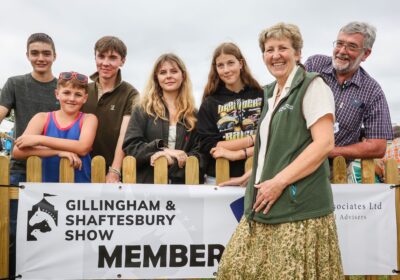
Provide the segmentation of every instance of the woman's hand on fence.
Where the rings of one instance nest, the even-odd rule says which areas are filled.
[[[175,154],[175,158],[176,158],[178,162],[178,166],[181,168],[183,168],[185,166],[186,162],[188,156],[187,155],[184,151],[180,150],[174,150],[176,151]]]
[[[28,147],[33,147],[39,145],[40,145],[40,138],[43,136],[39,135],[22,135],[16,139],[14,144],[20,149],[22,149]]]
[[[174,162],[173,158],[167,153],[164,151],[159,151],[157,152],[151,156],[150,161],[150,165],[153,166],[154,166],[155,162],[158,158],[163,156],[166,157],[168,164],[168,165],[172,165]]]
[[[82,162],[78,155],[74,153],[70,152],[62,151],[63,152],[59,152],[58,156],[61,157],[67,158],[70,162],[70,166],[74,167],[73,168],[81,170],[82,166]]]
[[[150,165],[153,166],[154,166],[155,162],[159,157],[164,156],[163,151],[159,151],[155,153],[151,156],[150,161]]]
[[[234,151],[221,147],[215,147],[211,149],[210,154],[211,154],[213,158],[217,159],[218,158],[225,158],[231,161],[234,161],[239,160],[245,158],[243,150]]]
[[[267,180],[259,184],[254,185],[255,188],[258,188],[257,198],[255,203],[252,208],[257,212],[262,212],[266,215],[270,209],[277,200],[278,200],[286,186],[275,177],[269,180]]]
[[[106,183],[117,183],[121,182],[121,178],[120,177],[117,173],[111,172],[109,171],[106,176]]]
[[[166,148],[165,150],[164,148],[164,152],[171,156],[172,158],[176,158],[176,159],[178,163],[179,168],[183,168],[185,166],[186,162],[188,156],[187,155],[183,150],[171,149]]]

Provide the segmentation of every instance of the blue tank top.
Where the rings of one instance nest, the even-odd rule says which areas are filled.
[[[43,135],[58,138],[75,140],[79,140],[84,115],[81,111],[78,116],[71,124],[66,127],[62,128],[58,123],[55,116],[55,111],[48,113],[46,123],[44,127]],[[56,156],[50,157],[42,158],[42,182],[59,182],[59,173],[60,157]],[[82,170],[74,169],[75,183],[91,183],[91,158],[89,153],[85,156],[80,158],[82,161]]]

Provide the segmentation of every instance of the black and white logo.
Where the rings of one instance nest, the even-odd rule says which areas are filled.
[[[50,202],[45,198],[55,196],[50,194],[44,193],[41,201],[31,207],[33,208],[28,212],[27,241],[37,241],[45,238],[46,234],[51,231],[57,226],[58,218],[58,212]]]

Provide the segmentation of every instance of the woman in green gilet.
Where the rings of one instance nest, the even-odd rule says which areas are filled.
[[[265,63],[270,73],[275,77],[276,81],[266,86],[264,90],[265,101],[258,128],[254,153],[253,170],[246,189],[245,204],[245,213],[226,248],[220,263],[217,279],[344,279],[335,222],[333,214],[333,201],[327,159],[328,154],[334,147],[333,125],[334,121],[334,102],[331,90],[316,73],[307,73],[300,63],[301,52],[303,41],[298,27],[291,24],[280,23],[263,31],[260,35],[259,41]]]

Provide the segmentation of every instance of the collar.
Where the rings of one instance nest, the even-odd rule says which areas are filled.
[[[237,96],[245,92],[249,89],[249,87],[248,85],[244,85],[244,86],[239,92],[235,92],[230,90],[223,84],[221,85],[220,85],[216,92],[217,92],[223,95],[230,95]]]
[[[292,85],[292,83],[296,73],[300,66],[298,65],[294,66],[286,81],[281,94],[281,99],[287,95]],[[273,94],[274,98],[276,96],[278,88],[278,83],[276,83]]]
[[[117,75],[116,83],[113,90],[114,90],[121,85],[122,81],[121,69],[119,69]],[[99,74],[100,73],[96,72],[90,76],[90,79],[96,83],[97,85],[99,82]]]

